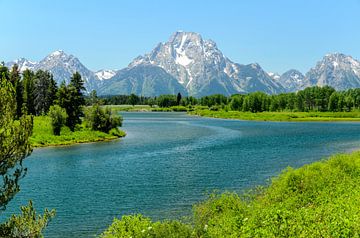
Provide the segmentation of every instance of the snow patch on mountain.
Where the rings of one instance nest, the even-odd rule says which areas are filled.
[[[116,71],[114,70],[100,70],[96,72],[95,71],[95,75],[96,75],[98,79],[102,80],[106,80],[112,78],[116,73]]]

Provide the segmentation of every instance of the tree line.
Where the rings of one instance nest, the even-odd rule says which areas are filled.
[[[190,107],[198,105],[208,107],[212,110],[216,110],[223,109],[248,112],[257,112],[270,111],[274,112],[289,111],[298,112],[319,111],[324,112],[328,111],[333,112],[338,112],[351,111],[360,109],[360,88],[345,90],[347,91],[337,91],[333,88],[329,86],[320,87],[318,86],[313,86],[297,92],[289,93],[283,93],[275,95],[271,95],[261,92],[255,92],[247,94],[236,94],[229,97],[219,94],[211,95],[198,98],[190,96],[182,97],[180,93],[177,95],[161,95],[157,97],[149,97],[137,96],[133,94],[129,95],[107,96],[100,97],[103,104],[114,105],[128,104],[133,105],[137,104],[164,107],[181,106]]]

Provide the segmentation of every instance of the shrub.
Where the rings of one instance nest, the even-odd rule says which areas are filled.
[[[93,130],[100,131],[108,133],[111,129],[116,128],[122,125],[122,118],[118,115],[114,115],[109,107],[104,109],[102,108],[98,105],[95,105],[85,113],[85,119],[87,123],[88,126]]]
[[[104,238],[126,237],[147,238],[161,238],[165,237],[180,238],[194,237],[193,232],[191,226],[182,223],[177,221],[173,221],[153,222],[148,218],[141,215],[134,215],[132,216],[123,216],[120,220],[115,218],[113,224],[99,237]]]
[[[55,106],[51,106],[48,114],[51,118],[51,122],[53,130],[53,134],[56,135],[60,135],[61,129],[64,125],[68,116],[65,110],[66,109],[64,109],[57,105],[53,105]]]
[[[6,222],[0,225],[0,237],[32,237],[36,238],[43,237],[42,232],[46,227],[50,221],[55,215],[55,210],[49,211],[46,209],[43,216],[37,214],[33,206],[31,201],[29,201],[29,205],[21,207],[21,214],[16,216],[17,215],[12,215]]]

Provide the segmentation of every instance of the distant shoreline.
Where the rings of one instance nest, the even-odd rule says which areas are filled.
[[[204,110],[197,110],[188,112],[189,115],[194,115],[204,117],[212,118],[231,119],[235,120],[258,121],[262,121],[285,122],[360,122],[360,112],[260,112],[256,113],[235,111],[226,111],[222,110],[218,111],[213,111],[206,109]]]
[[[234,111],[217,110],[217,111],[208,109],[196,107],[191,108],[182,106],[178,106],[165,108],[157,107],[151,107],[147,105],[137,105],[133,106],[129,105],[104,105],[104,107],[110,107],[112,111],[121,112],[185,112],[189,115],[201,116],[202,117],[226,119],[241,120],[252,121],[297,122],[360,122],[360,111],[348,112],[260,112],[254,113],[250,112]]]

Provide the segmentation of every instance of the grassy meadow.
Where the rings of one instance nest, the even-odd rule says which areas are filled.
[[[125,136],[125,132],[118,130],[113,130],[108,133],[98,131],[94,131],[86,127],[84,123],[76,128],[75,132],[71,132],[69,128],[65,126],[61,129],[60,137],[53,135],[50,117],[46,116],[34,116],[34,122],[33,133],[30,140],[32,145],[35,147],[58,146],[63,145],[68,145],[80,143],[86,143],[93,142],[106,141],[113,140]]]

